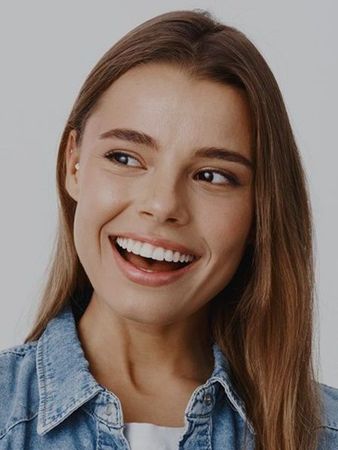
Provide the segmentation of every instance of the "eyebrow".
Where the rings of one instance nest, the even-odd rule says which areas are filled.
[[[158,151],[160,147],[154,138],[142,132],[136,130],[125,128],[114,128],[99,135],[100,139],[116,138],[122,140],[150,147]],[[195,152],[195,156],[224,160],[239,163],[251,169],[253,168],[253,162],[243,155],[235,151],[224,148],[212,147],[202,147]]]

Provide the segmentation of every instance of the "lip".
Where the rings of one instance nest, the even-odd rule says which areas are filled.
[[[195,268],[195,266],[199,258],[194,260],[186,266],[179,269],[173,271],[169,271],[153,272],[138,268],[123,258],[118,251],[115,246],[115,241],[110,238],[110,242],[116,262],[119,268],[124,275],[130,280],[141,285],[154,287],[158,286],[162,286],[174,282],[184,275],[188,273]]]
[[[138,234],[130,232],[125,232],[120,235],[111,236],[111,238],[115,240],[117,236],[119,236],[132,239],[149,243],[155,246],[160,247],[174,251],[179,251],[180,253],[193,255],[197,259],[201,256],[194,251],[188,248],[181,244],[159,237],[155,236],[149,236],[142,234]]]

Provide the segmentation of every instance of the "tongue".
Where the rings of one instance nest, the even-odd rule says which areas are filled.
[[[162,261],[157,261],[150,258],[145,258],[141,256],[134,254],[130,252],[125,252],[124,257],[127,260],[137,267],[153,271],[173,271],[183,267],[183,266],[187,264]]]

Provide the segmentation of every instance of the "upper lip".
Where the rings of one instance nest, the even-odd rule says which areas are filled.
[[[112,236],[114,239],[119,236],[149,243],[154,246],[160,247],[174,251],[179,251],[180,253],[193,255],[197,258],[200,256],[194,251],[181,244],[159,237],[155,236],[151,236],[142,234],[138,234],[131,232],[120,232],[122,233]]]

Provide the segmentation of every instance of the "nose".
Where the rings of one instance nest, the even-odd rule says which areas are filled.
[[[178,184],[171,173],[167,170],[166,174],[149,177],[146,184],[142,186],[142,191],[138,199],[138,213],[142,216],[147,216],[159,223],[171,222],[180,225],[186,224],[189,220],[189,213],[184,190]]]

